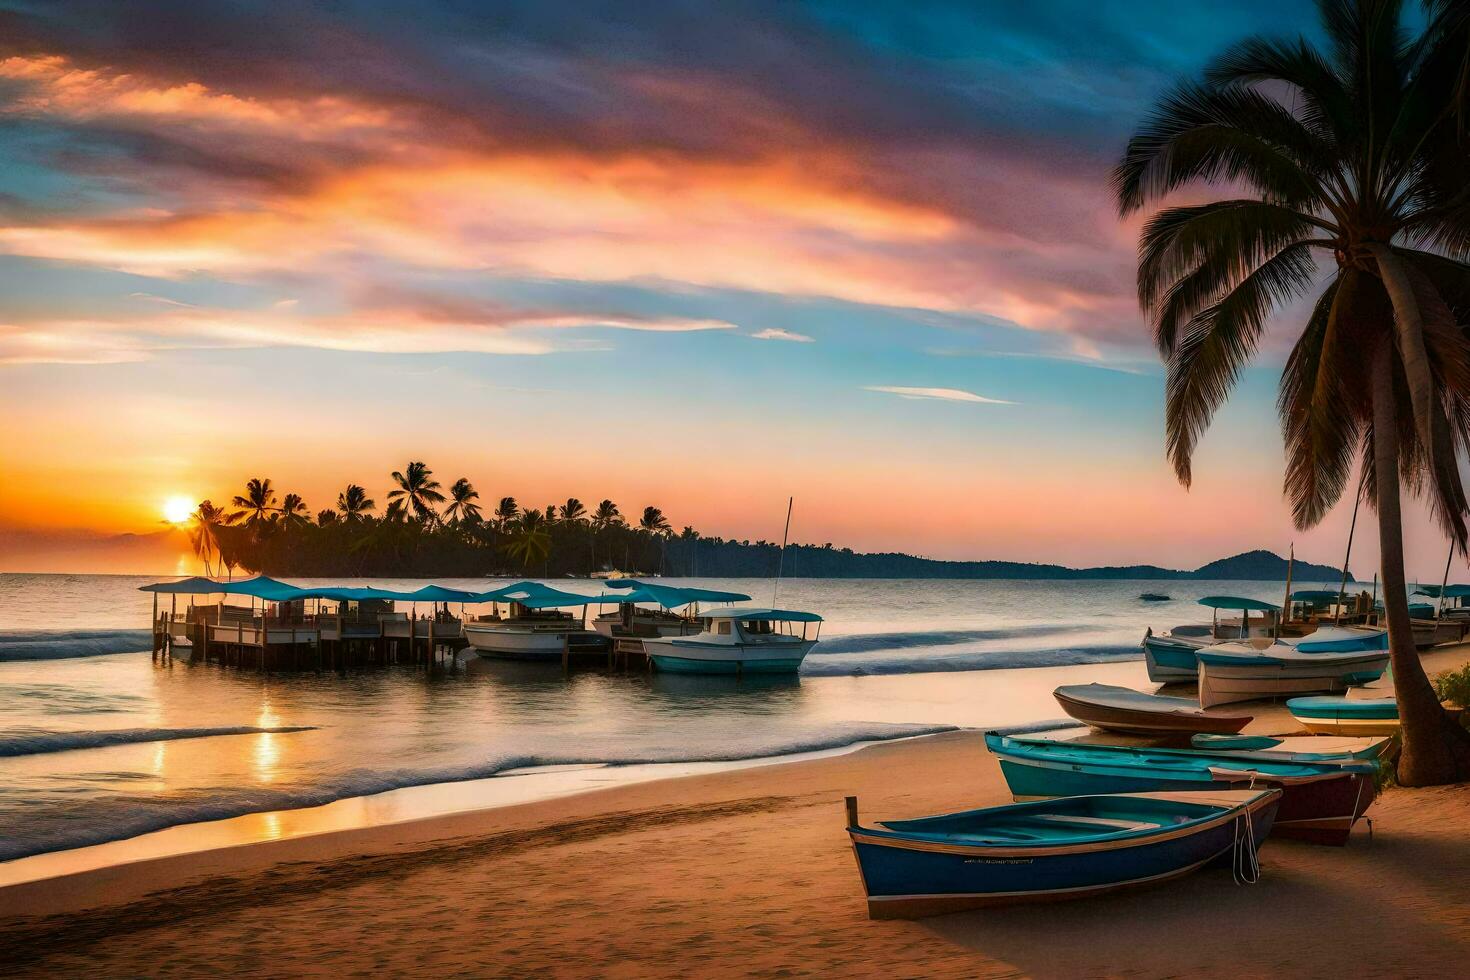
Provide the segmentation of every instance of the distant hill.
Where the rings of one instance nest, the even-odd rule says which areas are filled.
[[[1192,580],[1215,579],[1285,581],[1288,561],[1269,551],[1257,550],[1214,561],[1193,570],[1176,570],[1153,565],[1137,565],[1076,568],[1061,565],[999,561],[948,561],[923,558],[897,553],[858,553],[829,546],[796,545],[786,548],[784,574],[791,577],[834,578],[1056,579],[1071,580]],[[676,539],[668,542],[665,569],[667,574],[718,577],[763,577],[774,575],[780,546],[763,542],[753,544],[731,541],[683,541]],[[1305,583],[1338,582],[1341,576],[1341,569],[1297,560],[1293,569],[1294,580]]]

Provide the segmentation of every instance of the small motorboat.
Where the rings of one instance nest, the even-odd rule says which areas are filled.
[[[1282,795],[1277,789],[1210,792],[1090,796],[1010,805],[924,818],[885,822],[871,829],[860,825],[856,797],[847,797],[848,828],[868,901],[870,919],[915,918],[993,905],[1083,897],[1163,882],[1216,862],[1231,864],[1238,880],[1256,880],[1256,851],[1271,829]]]
[[[1159,593],[1146,592],[1139,595],[1139,600],[1146,602],[1160,602],[1171,601],[1170,595]]]
[[[1206,708],[1221,704],[1291,695],[1344,692],[1350,687],[1369,683],[1381,677],[1390,662],[1387,649],[1371,649],[1341,652],[1329,651],[1320,652],[1278,642],[1261,649],[1247,643],[1220,643],[1197,652],[1199,697],[1200,705]]]
[[[1198,600],[1199,604],[1214,610],[1210,624],[1185,624],[1157,634],[1149,627],[1142,642],[1149,680],[1155,683],[1195,682],[1197,675],[1196,653],[1203,648],[1225,640],[1269,639],[1278,632],[1280,607],[1264,601],[1234,596],[1207,596]],[[1219,613],[1221,609],[1240,612],[1239,619],[1222,619]],[[1251,612],[1263,614],[1253,622]]]
[[[1009,789],[1017,800],[1118,793],[1195,792],[1273,787],[1284,791],[1275,826],[1277,835],[1333,845],[1345,845],[1355,822],[1366,812],[1376,796],[1377,760],[1339,756],[1333,759],[1301,760],[1253,757],[1251,753],[1115,745],[1021,736],[1007,736],[992,732],[985,735],[987,749],[996,756]]]
[[[1290,699],[1285,703],[1292,715],[1314,734],[1337,735],[1393,735],[1399,731],[1399,718],[1396,698],[1368,699],[1351,699],[1344,697],[1317,696]]]
[[[1224,716],[1209,714],[1191,699],[1146,694],[1124,687],[1092,683],[1084,685],[1064,685],[1055,689],[1054,696],[1064,711],[1070,716],[1095,728],[1151,736],[1202,733],[1231,734],[1239,732],[1253,719],[1247,715]]]
[[[817,643],[823,617],[814,613],[785,610],[726,607],[701,613],[704,630],[694,635],[649,637],[642,640],[644,650],[655,669],[668,672],[707,674],[743,674],[797,673],[804,658]],[[807,628],[816,623],[816,633],[809,637]]]

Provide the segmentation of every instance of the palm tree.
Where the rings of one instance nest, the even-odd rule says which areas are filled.
[[[450,488],[450,504],[445,511],[445,516],[451,523],[458,524],[463,522],[476,523],[481,519],[481,507],[473,501],[479,500],[479,495],[467,478],[460,477]]]
[[[663,536],[672,532],[672,526],[659,508],[649,506],[644,508],[643,514],[639,521],[639,528],[655,536]]]
[[[1391,0],[1320,0],[1326,49],[1303,40],[1248,39],[1226,50],[1202,76],[1167,93],[1133,137],[1114,175],[1121,213],[1134,213],[1189,185],[1229,182],[1242,196],[1158,209],[1141,231],[1138,290],[1166,367],[1166,449],[1181,483],[1189,486],[1195,445],[1256,348],[1268,315],[1323,285],[1282,372],[1279,403],[1287,455],[1285,486],[1298,528],[1312,527],[1339,500],[1360,457],[1361,485],[1378,512],[1385,606],[1403,738],[1397,776],[1407,785],[1436,784],[1470,776],[1470,736],[1443,713],[1412,644],[1403,562],[1400,482],[1423,494],[1458,548],[1466,550],[1466,505],[1455,454],[1470,438],[1470,229],[1470,154],[1458,123],[1458,86],[1468,33],[1464,21],[1436,20],[1416,38],[1403,33],[1402,3]]]
[[[509,525],[519,514],[519,507],[515,497],[502,497],[494,512],[494,516],[500,529],[506,529]]]
[[[514,524],[514,533],[505,546],[505,550],[511,557],[520,559],[526,568],[546,561],[550,557],[551,541],[544,516],[541,511],[531,508],[521,514]]]
[[[270,478],[253,478],[247,482],[245,494],[232,497],[232,505],[239,509],[228,516],[227,522],[233,524],[243,520],[247,527],[256,529],[269,520],[270,516],[277,510],[275,493]]]
[[[349,484],[338,496],[336,507],[347,522],[358,522],[364,520],[369,513],[375,509],[375,501],[368,497],[363,487],[355,484]]]
[[[280,513],[283,523],[290,526],[297,527],[310,522],[310,510],[300,495],[293,493],[286,493],[282,499]]]
[[[563,523],[572,524],[579,524],[586,521],[586,508],[578,498],[569,498],[559,509],[560,519]]]
[[[211,563],[219,551],[216,529],[228,519],[223,508],[216,507],[209,499],[200,502],[194,513],[190,517],[188,534],[193,552],[203,563],[206,577],[214,574]]]
[[[445,496],[441,491],[441,484],[432,478],[432,473],[423,462],[414,461],[409,463],[405,471],[395,471],[390,474],[396,486],[387,496],[390,502],[401,501],[404,511],[411,511],[414,516],[423,522],[433,522],[438,516],[432,505],[444,502]]]
[[[590,519],[591,523],[596,530],[602,531],[623,523],[623,518],[617,505],[609,499],[604,499],[598,505]]]
[[[340,518],[338,512],[333,509],[328,508],[317,511],[316,522],[319,526],[324,526],[338,523]]]

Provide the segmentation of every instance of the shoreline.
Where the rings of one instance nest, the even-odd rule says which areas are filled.
[[[842,797],[857,794],[868,822],[1006,803],[1010,796],[978,729],[967,729],[721,766],[715,771],[674,774],[662,763],[649,778],[520,802],[117,863],[0,888],[0,960],[16,976],[85,973],[105,962],[110,973],[154,975],[212,970],[247,976],[356,971],[505,973],[575,971],[604,974],[747,972],[826,969],[869,974],[922,971],[937,977],[1241,971],[1239,931],[1255,936],[1267,959],[1249,961],[1263,973],[1360,973],[1366,955],[1433,921],[1432,933],[1395,962],[1394,973],[1450,972],[1470,953],[1470,917],[1459,914],[1470,875],[1462,829],[1470,825],[1470,787],[1388,791],[1373,808],[1374,834],[1360,828],[1345,850],[1274,841],[1262,850],[1264,881],[1248,889],[1210,871],[1128,898],[965,913],[915,922],[871,923],[844,832]],[[1297,728],[1281,702],[1259,703],[1249,732],[1282,734]],[[1430,675],[1470,660],[1470,644],[1426,653]],[[1128,940],[1142,920],[1157,925],[1147,950]],[[414,790],[454,794],[467,784],[437,784]],[[574,783],[589,773],[622,775],[585,769],[563,775]],[[252,815],[256,819],[284,818],[301,810]],[[528,777],[494,777],[508,788]]]

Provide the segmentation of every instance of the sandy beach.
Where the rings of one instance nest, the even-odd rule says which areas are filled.
[[[1387,791],[1372,810],[1373,834],[1361,827],[1344,850],[1272,840],[1262,851],[1263,881],[1239,887],[1225,871],[1207,871],[1160,889],[1110,899],[967,913],[915,922],[869,922],[843,826],[842,797],[857,794],[866,820],[897,818],[1009,801],[997,766],[984,752],[980,733],[965,731],[872,746],[847,755],[634,785],[559,799],[393,825],[181,855],[16,886],[0,891],[0,959],[9,975],[338,975],[423,973],[493,975],[845,974],[883,976],[1437,975],[1459,972],[1470,949],[1470,856],[1462,840],[1470,819],[1470,787]],[[1280,706],[1258,706],[1253,731],[1289,731],[1290,718]],[[1465,661],[1470,651],[1461,646],[1426,656],[1431,673]]]

